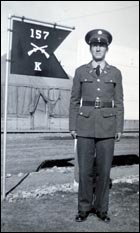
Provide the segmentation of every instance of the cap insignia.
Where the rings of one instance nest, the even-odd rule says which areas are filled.
[[[101,35],[102,33],[101,29],[100,31],[99,29],[98,34]]]

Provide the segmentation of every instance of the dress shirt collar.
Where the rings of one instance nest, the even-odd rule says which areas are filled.
[[[105,68],[106,62],[103,60],[100,64],[101,71],[102,70]],[[93,59],[92,64],[93,68],[96,69],[99,64],[94,60]]]

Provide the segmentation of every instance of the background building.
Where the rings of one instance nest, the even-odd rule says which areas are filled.
[[[7,131],[35,131],[39,130],[43,131],[68,130],[68,126],[69,104],[70,94],[72,83],[72,79],[65,79],[51,78],[32,76],[19,75],[13,74],[9,74],[8,97],[8,106]],[[2,131],[3,129],[3,120],[4,100],[5,76],[6,56],[4,55],[1,60],[1,68],[2,66],[1,75],[1,109]]]

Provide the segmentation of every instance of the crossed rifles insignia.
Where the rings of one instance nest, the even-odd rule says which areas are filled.
[[[33,46],[33,49],[29,51],[28,52],[29,57],[30,56],[34,53],[38,51],[39,51],[46,56],[47,60],[50,56],[45,50],[46,47],[47,49],[48,45],[47,45],[39,47],[33,43],[29,43]]]

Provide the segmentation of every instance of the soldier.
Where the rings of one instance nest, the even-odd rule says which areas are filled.
[[[71,95],[69,118],[69,128],[72,136],[77,139],[77,147],[79,170],[79,179],[78,202],[78,214],[75,219],[78,222],[86,220],[89,214],[96,215],[101,220],[107,222],[111,221],[108,215],[109,191],[109,185],[110,173],[114,151],[114,142],[120,140],[123,129],[124,116],[123,97],[122,79],[121,72],[114,66],[107,64],[105,58],[109,45],[112,41],[112,36],[108,31],[101,29],[97,29],[87,32],[85,40],[90,47],[90,51],[92,56],[92,61],[88,64],[83,65],[76,69]],[[93,169],[95,154],[96,151],[96,162],[98,179],[96,181],[96,188],[95,193],[96,197],[93,204]]]

